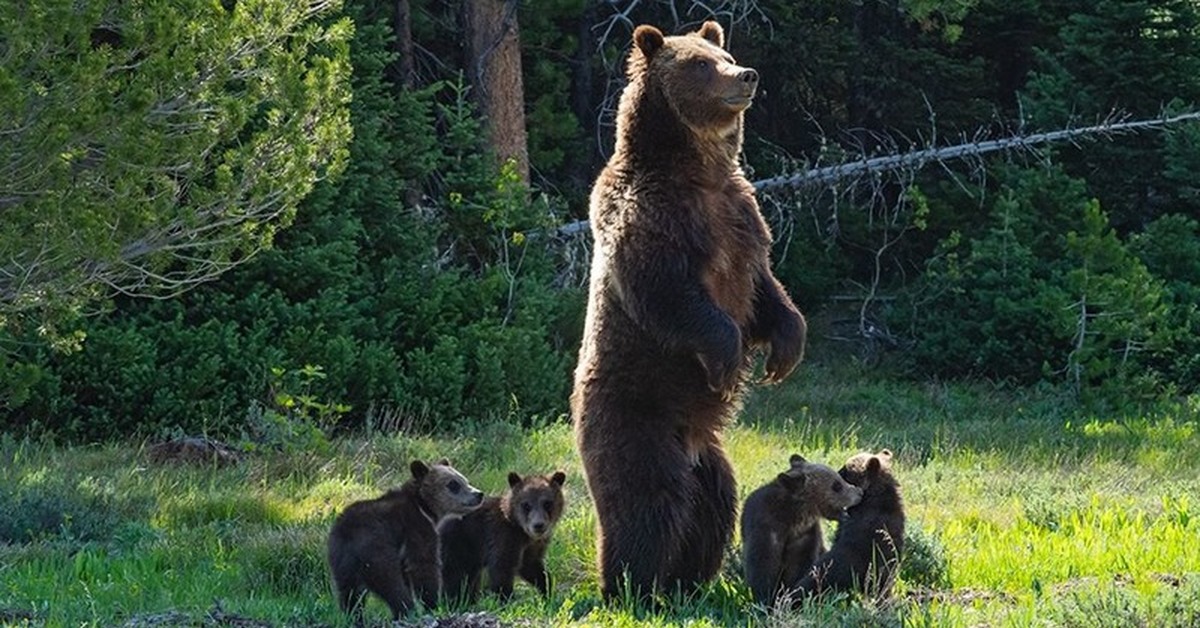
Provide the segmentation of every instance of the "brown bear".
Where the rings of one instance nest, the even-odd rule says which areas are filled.
[[[376,593],[389,605],[395,619],[407,612],[418,598],[427,608],[436,605],[441,586],[440,562],[436,526],[445,516],[469,512],[483,502],[483,493],[472,487],[465,477],[444,459],[431,466],[415,459],[410,466],[412,477],[399,488],[391,490],[379,498],[351,503],[336,519],[328,540],[328,559],[340,607],[354,617],[356,624],[361,623],[363,602],[368,591]]]
[[[876,601],[885,599],[889,596],[897,574],[904,544],[905,516],[898,482],[891,471],[892,453],[885,448],[877,454],[861,453],[851,457],[838,473],[848,482],[863,489],[862,500],[841,518],[830,550],[819,557],[807,574],[798,582],[797,589],[804,594],[818,594],[837,591],[854,591]]]
[[[834,520],[861,500],[862,490],[846,482],[836,471],[826,465],[807,462],[801,455],[791,455],[789,469],[749,495],[744,505],[741,520],[744,565],[746,581],[757,603],[771,608],[778,597],[807,573],[825,548],[821,518]]]
[[[592,188],[589,217],[594,243],[587,313],[571,401],[577,444],[598,518],[597,550],[602,590],[608,598],[623,591],[623,578],[638,595],[691,587],[716,575],[736,521],[736,485],[719,437],[722,427],[738,412],[754,349],[768,349],[764,378],[770,382],[785,379],[803,356],[806,322],[770,270],[771,235],[739,163],[744,113],[759,85],[756,70],[740,67],[723,47],[725,33],[717,22],[705,22],[696,33],[666,37],[656,28],[642,24],[634,32],[625,88],[619,102],[615,152]]]
[[[489,590],[505,598],[512,596],[515,577],[519,575],[537,588],[542,595],[548,595],[549,589],[544,557],[552,533],[562,514],[565,502],[562,489],[566,476],[561,470],[549,475],[531,475],[523,477],[513,471],[508,477],[509,488],[503,497],[487,497],[479,508],[459,518],[446,519],[439,527],[444,595],[453,600],[471,602],[479,593],[481,571],[487,571]]]

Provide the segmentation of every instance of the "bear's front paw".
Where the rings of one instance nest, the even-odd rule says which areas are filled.
[[[731,325],[729,332],[722,336],[722,342],[718,346],[706,351],[700,351],[697,356],[706,373],[708,387],[714,392],[720,393],[726,397],[732,395],[740,379],[744,361],[741,334],[737,327]]]
[[[802,359],[806,342],[806,323],[802,315],[798,311],[794,313],[772,331],[770,342],[770,353],[767,361],[764,381],[768,383],[777,383],[788,377]]]

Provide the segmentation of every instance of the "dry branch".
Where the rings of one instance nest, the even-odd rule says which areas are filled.
[[[1030,150],[1044,144],[1075,141],[1097,135],[1102,137],[1129,132],[1158,129],[1184,122],[1200,120],[1200,112],[1191,112],[1174,116],[1132,121],[1108,119],[1096,125],[1062,129],[1050,132],[1012,136],[995,140],[975,141],[951,146],[927,148],[900,154],[893,154],[809,170],[802,173],[774,177],[753,182],[757,192],[784,188],[797,188],[814,185],[827,185],[833,182],[902,169],[918,170],[930,164],[973,158],[993,152]]]

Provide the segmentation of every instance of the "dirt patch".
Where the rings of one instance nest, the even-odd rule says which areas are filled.
[[[947,590],[922,588],[908,591],[905,597],[918,604],[926,604],[933,601],[957,605],[969,605],[977,602],[990,601],[1008,605],[1015,605],[1017,601],[1014,596],[1005,592],[981,589],[961,589]]]
[[[179,611],[172,611],[134,616],[125,623],[121,628],[156,628],[185,627],[222,628],[228,627],[235,628],[273,628],[273,624],[224,611],[220,606],[216,606],[198,619],[191,614]]]
[[[413,622],[398,622],[395,626],[406,628],[505,628],[510,625],[501,622],[496,616],[483,612],[477,612],[443,617],[429,617]]]

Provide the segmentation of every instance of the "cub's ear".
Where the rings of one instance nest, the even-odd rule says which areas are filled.
[[[551,477],[551,482],[556,485],[560,487],[565,483],[566,476],[563,471],[556,471]]]
[[[640,25],[635,30],[633,34],[634,43],[644,56],[648,58],[652,57],[664,44],[664,37],[662,32],[658,28],[648,25]]]
[[[806,480],[805,475],[791,475],[785,472],[778,474],[777,479],[783,486],[789,490],[798,490],[804,487]]]
[[[866,473],[867,477],[872,478],[876,477],[880,474],[882,467],[881,459],[877,456],[872,456],[869,460],[866,466]]]
[[[791,467],[798,467],[803,466],[807,462],[805,458],[798,454],[792,454],[789,460]]]
[[[701,27],[698,32],[699,35],[708,41],[721,48],[724,48],[724,33],[723,28],[717,21],[706,21]]]
[[[518,485],[522,482],[522,477],[518,473],[514,472],[510,472],[507,479],[510,487],[514,487]]]
[[[437,465],[446,466],[451,466],[451,461],[447,458],[443,457],[436,463]]]
[[[429,468],[422,460],[413,460],[410,465],[410,470],[414,479],[421,480],[429,473]]]

